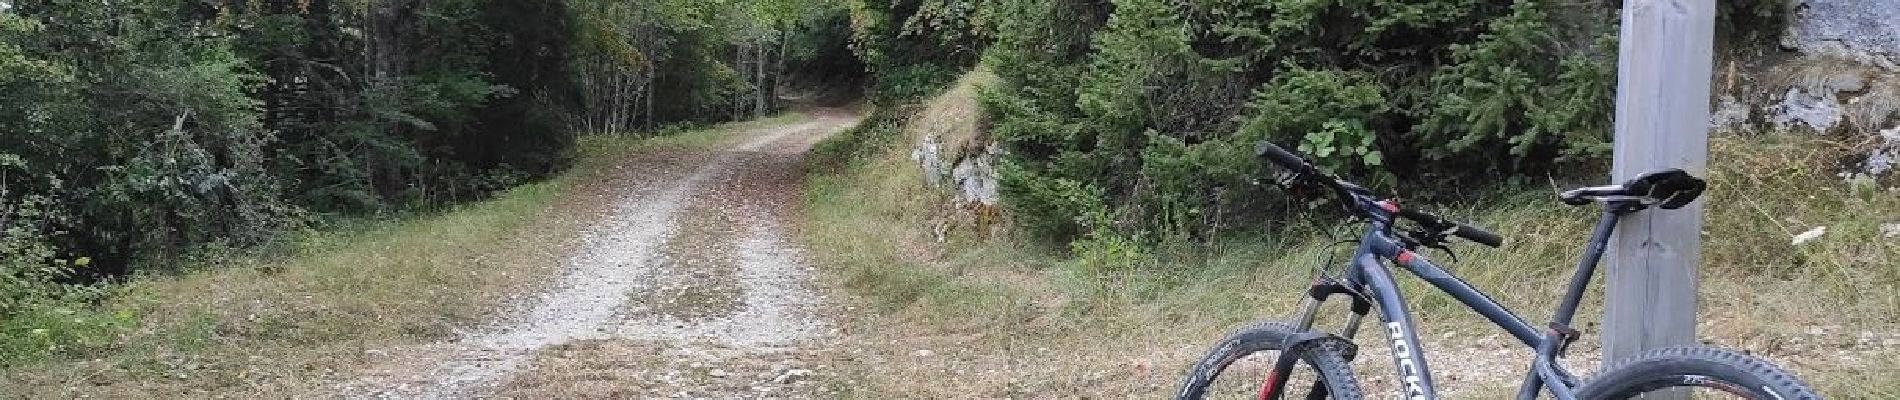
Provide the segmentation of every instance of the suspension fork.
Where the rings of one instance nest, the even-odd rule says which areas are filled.
[[[1364,239],[1354,252],[1356,258],[1345,267],[1346,279],[1342,282],[1319,275],[1302,299],[1292,322],[1297,332],[1311,332],[1319,310],[1323,303],[1333,295],[1344,294],[1352,300],[1351,314],[1339,333],[1345,339],[1352,339],[1370,310],[1372,303],[1362,291],[1364,285],[1362,275],[1357,263],[1359,257],[1372,254],[1373,248]],[[1377,232],[1379,228],[1375,227],[1370,232]]]
[[[1295,330],[1281,346],[1282,351],[1265,380],[1257,398],[1261,400],[1277,400],[1282,398],[1286,384],[1285,377],[1289,375],[1306,348],[1321,342],[1336,342],[1335,347],[1349,349],[1345,355],[1347,361],[1356,359],[1357,351],[1351,340],[1371,307],[1371,302],[1346,284],[1318,276],[1303,298],[1293,322]],[[1338,335],[1316,332],[1312,329],[1320,306],[1332,296],[1345,293],[1351,300],[1353,305],[1348,320]],[[1312,394],[1325,394],[1323,382],[1315,382]]]
[[[1356,348],[1349,339],[1371,307],[1371,302],[1344,284],[1323,278],[1318,278],[1302,300],[1300,310],[1294,320],[1297,329],[1280,345],[1281,351],[1260,390],[1258,400],[1277,400],[1282,398],[1287,383],[1285,379],[1309,348],[1331,342],[1333,348],[1345,349],[1345,357],[1349,361],[1356,357]],[[1330,296],[1344,294],[1351,298],[1353,312],[1342,332],[1344,336],[1315,331],[1312,328],[1319,308]],[[1314,394],[1325,394],[1325,387],[1323,382],[1314,382]]]
[[[1352,301],[1351,312],[1346,323],[1340,332],[1340,336],[1349,339],[1353,337],[1360,326],[1366,314],[1370,312],[1372,303],[1362,295],[1352,289],[1344,283],[1320,280],[1310,287],[1302,301],[1294,321],[1297,332],[1313,331],[1312,326],[1315,322],[1318,310],[1323,303],[1333,295],[1345,295]]]

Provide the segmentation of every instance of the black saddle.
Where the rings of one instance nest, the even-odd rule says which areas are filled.
[[[1667,169],[1641,175],[1622,184],[1582,188],[1565,191],[1559,195],[1561,202],[1572,205],[1584,205],[1596,202],[1632,202],[1647,206],[1654,206],[1664,209],[1677,209],[1691,203],[1705,191],[1707,185],[1705,181],[1679,169]]]

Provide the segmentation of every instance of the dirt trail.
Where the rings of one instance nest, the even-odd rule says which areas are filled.
[[[562,275],[538,296],[523,302],[517,311],[452,343],[391,351],[393,363],[376,367],[338,389],[343,396],[356,398],[579,397],[684,397],[688,398],[811,397],[821,391],[822,360],[832,329],[819,310],[825,297],[816,292],[812,268],[787,231],[802,183],[804,155],[817,140],[856,123],[856,116],[840,110],[816,110],[808,122],[748,130],[717,149],[681,156],[631,158],[610,187],[615,206],[590,227],[566,262]],[[650,160],[671,160],[658,166]]]

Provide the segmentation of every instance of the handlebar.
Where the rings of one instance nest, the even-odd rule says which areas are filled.
[[[1374,202],[1367,190],[1355,184],[1327,175],[1318,168],[1297,154],[1280,147],[1268,141],[1262,141],[1256,147],[1256,154],[1263,159],[1293,172],[1299,178],[1327,186],[1349,204],[1369,205]],[[1457,222],[1423,211],[1400,209],[1396,216],[1413,221],[1430,230],[1462,238],[1491,247],[1500,247],[1504,239],[1499,235],[1474,226]]]
[[[1503,240],[1502,236],[1477,227],[1449,220],[1439,216],[1421,211],[1401,210],[1399,216],[1431,228],[1440,230],[1445,233],[1491,247],[1501,247]]]
[[[1259,156],[1282,167],[1302,175],[1318,172],[1316,168],[1299,156],[1268,141],[1263,141],[1257,144],[1256,150]]]

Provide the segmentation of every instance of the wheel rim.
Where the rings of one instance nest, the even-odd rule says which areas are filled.
[[[1704,375],[1684,374],[1665,377],[1647,383],[1612,398],[1624,399],[1633,398],[1646,394],[1669,393],[1682,393],[1684,398],[1695,400],[1736,399],[1783,400],[1769,388],[1751,388]]]
[[[1245,399],[1259,399],[1266,394],[1265,390],[1270,381],[1277,379],[1286,382],[1281,399],[1293,399],[1326,398],[1326,389],[1321,382],[1322,375],[1311,364],[1304,362],[1298,363],[1288,375],[1283,377],[1270,377],[1273,364],[1282,352],[1271,350],[1263,350],[1227,360],[1220,371],[1208,384],[1203,398],[1210,400]]]

